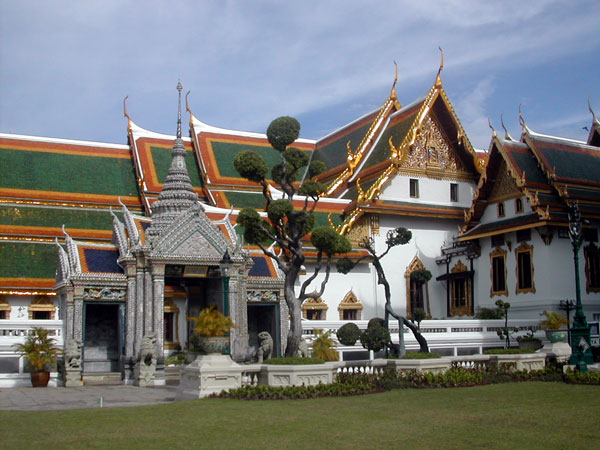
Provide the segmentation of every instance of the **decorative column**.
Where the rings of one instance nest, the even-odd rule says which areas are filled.
[[[572,353],[568,364],[577,366],[581,372],[587,371],[587,364],[593,364],[593,356],[591,352],[590,339],[590,329],[584,313],[581,298],[579,267],[579,251],[583,236],[581,218],[577,203],[572,203],[569,207],[568,211],[569,223],[569,236],[571,241],[574,257],[575,280],[576,294],[576,310],[570,335]]]
[[[83,309],[83,303],[84,285],[74,285],[73,298],[74,309],[73,320],[73,338],[77,340],[83,341],[83,328],[84,324]]]
[[[140,350],[144,331],[144,274],[143,259],[138,256],[136,263],[135,300],[135,326],[133,356],[136,357]]]
[[[73,338],[74,334],[74,293],[72,287],[68,287],[65,291],[66,291],[65,307],[65,321],[64,325],[65,329],[64,339]]]
[[[125,337],[125,358],[131,358],[135,356],[134,349],[135,338],[136,304],[136,268],[135,261],[125,264],[125,272],[127,276],[127,287]]]
[[[154,311],[154,324],[153,329],[156,334],[158,355],[159,359],[161,358],[164,352],[164,335],[163,331],[164,319],[164,282],[165,264],[152,264],[152,269],[151,271],[153,287]]]
[[[152,275],[148,267],[144,271],[144,321],[144,325],[143,336],[154,331],[153,328],[154,321],[153,294]]]

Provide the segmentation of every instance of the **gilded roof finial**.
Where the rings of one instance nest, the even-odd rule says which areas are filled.
[[[593,110],[591,104],[591,96],[589,96],[588,99],[588,106],[589,110],[593,117],[593,123],[597,123],[600,124],[600,123]]]
[[[497,135],[496,131],[493,126],[491,122],[491,120],[488,116],[488,123],[489,127],[492,131],[493,133],[493,137],[496,137]]]
[[[396,61],[394,59],[395,70],[395,74],[393,83],[390,96],[393,98],[396,98],[396,93],[395,89],[398,79],[398,65]]]
[[[189,90],[188,90],[185,97],[186,111],[190,113],[190,115],[193,115],[193,113],[189,105],[188,100],[189,95],[191,91]]]
[[[501,113],[501,125],[505,132],[505,140],[507,140],[514,141],[503,121],[503,113]]]
[[[523,117],[522,110],[521,108],[522,104],[519,104],[519,122],[522,128],[527,129],[528,129],[527,125]]]
[[[179,140],[181,137],[181,98],[182,86],[179,80],[176,88],[178,92],[178,111],[177,130],[177,134],[176,136]]]
[[[126,117],[128,120],[128,127],[130,127],[132,122],[133,122],[129,114],[128,113],[126,105],[126,102],[128,98],[126,95],[123,101],[123,105],[124,117]]]
[[[444,53],[442,48],[438,47],[440,51],[441,55],[441,60],[439,68],[437,74],[436,78],[435,87],[438,88],[442,87],[441,73],[444,67]]]

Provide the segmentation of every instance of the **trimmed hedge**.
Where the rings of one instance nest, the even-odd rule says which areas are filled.
[[[484,350],[484,354],[489,355],[497,355],[518,354],[530,354],[535,353],[535,350],[530,349],[510,348],[508,349],[490,349]]]

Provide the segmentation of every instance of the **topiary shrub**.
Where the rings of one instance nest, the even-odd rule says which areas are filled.
[[[535,350],[531,349],[511,348],[507,348],[509,349],[488,349],[484,350],[484,354],[488,355],[515,354],[526,354],[535,353]]]
[[[361,334],[360,339],[363,348],[377,352],[383,349],[391,340],[389,330],[381,326],[376,324],[378,322],[374,322],[373,324],[368,327],[366,331]]]
[[[385,328],[385,320],[381,318],[377,317],[376,317],[369,320],[368,323],[367,327],[370,328],[373,326],[379,326]]]
[[[437,353],[412,352],[411,352],[406,352],[405,357],[404,355],[403,359],[436,359],[441,358],[441,355]]]
[[[339,341],[342,345],[349,346],[353,346],[360,337],[361,335],[361,331],[357,325],[353,323],[347,323],[338,329],[336,335]]]

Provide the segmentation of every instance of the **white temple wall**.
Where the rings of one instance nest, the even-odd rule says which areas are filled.
[[[398,227],[404,227],[412,232],[412,240],[405,245],[396,247],[389,252],[382,261],[382,264],[389,282],[392,294],[392,307],[401,314],[406,314],[406,285],[405,272],[416,255],[427,269],[432,273],[432,277],[428,284],[430,312],[432,318],[441,318],[446,317],[446,294],[445,283],[436,281],[435,278],[445,272],[445,267],[436,265],[435,260],[440,254],[440,248],[446,242],[451,242],[452,238],[458,233],[459,222],[439,219],[402,216],[380,215],[380,234],[376,239],[376,246],[378,253],[382,252],[386,247],[385,241],[387,232]],[[380,298],[385,302],[384,292],[382,287],[379,291]]]
[[[491,237],[480,239],[481,257],[474,260],[475,274],[475,310],[479,307],[494,308],[496,300],[501,299],[510,303],[509,317],[517,319],[541,319],[540,313],[545,310],[553,310],[557,311],[561,300],[569,299],[575,301],[575,278],[572,247],[569,238],[559,238],[555,230],[551,245],[546,246],[536,230],[531,229],[531,240],[526,242],[533,247],[533,261],[535,293],[516,293],[517,279],[517,260],[515,250],[520,244],[516,242],[516,232],[506,233],[505,240],[511,243],[511,250],[505,245],[500,248],[507,250],[506,261],[506,267],[508,295],[496,295],[490,298],[491,286],[490,253],[495,249],[491,245]],[[584,242],[579,255],[579,270],[582,301],[588,320],[592,319],[594,313],[600,313],[600,293],[586,293],[585,261],[583,247],[589,243]]]
[[[439,180],[399,174],[394,176],[388,185],[383,189],[379,198],[383,200],[390,200],[419,203],[454,206],[469,208],[472,202],[474,186],[471,182],[456,181],[450,180]],[[417,179],[419,186],[419,193],[418,198],[411,198],[410,193],[410,179]],[[458,184],[458,201],[453,202],[450,197],[450,184]]]

